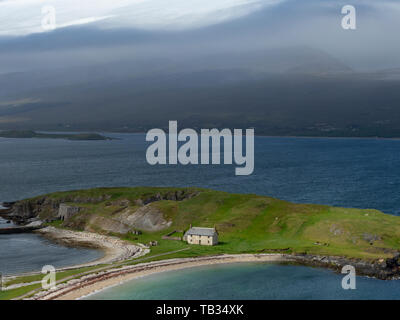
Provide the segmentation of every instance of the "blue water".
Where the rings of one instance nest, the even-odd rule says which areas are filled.
[[[349,207],[368,208],[375,208],[391,214],[400,214],[400,140],[362,139],[288,138],[256,137],[255,144],[255,172],[250,176],[234,176],[234,166],[216,165],[180,166],[149,166],[144,158],[147,145],[144,134],[111,134],[122,140],[100,141],[76,141],[41,139],[8,139],[0,138],[0,201],[11,201],[54,191],[106,186],[137,186],[141,185],[164,186],[192,186],[205,187],[232,192],[267,195],[296,202],[325,204]],[[397,292],[392,287],[400,284],[396,281],[389,282],[364,279],[375,288],[372,292],[376,298],[389,296],[397,299]],[[319,290],[325,280],[316,274],[321,272],[328,277],[339,277],[329,271],[294,267],[291,271],[301,278],[306,276],[301,269],[315,274],[316,279],[322,279],[321,286],[316,280],[309,283]],[[29,247],[21,243],[20,248],[11,248],[25,256],[25,267],[31,266],[32,247],[49,245],[42,243]],[[286,267],[276,266],[282,272],[278,280],[284,282],[287,276]],[[277,296],[286,297],[286,292],[283,288]],[[0,252],[0,268],[4,257]],[[44,256],[42,262],[46,262],[48,258]]]
[[[51,265],[57,268],[62,267],[79,264],[95,260],[100,258],[104,255],[101,251],[97,250],[81,248],[64,247],[33,233],[24,234],[0,235],[0,272],[4,275],[11,275],[26,272],[41,270],[44,265]],[[9,226],[5,226],[0,219],[0,228]]]
[[[356,278],[356,290],[344,290],[341,285],[342,276],[334,273],[329,270],[289,265],[279,265],[271,263],[238,263],[224,265],[204,266],[176,271],[170,271],[135,279],[118,286],[110,288],[84,298],[88,300],[103,300],[118,299],[122,300],[155,299],[187,300],[206,299],[330,299],[398,299],[400,295],[400,286],[398,281],[385,281],[361,277]]]
[[[136,186],[140,185],[169,186],[196,186],[241,193],[255,193],[297,202],[314,203],[363,208],[376,208],[388,213],[400,214],[400,140],[364,139],[288,138],[255,137],[255,172],[249,176],[234,176],[234,166],[222,165],[172,166],[149,166],[144,158],[147,145],[144,134],[111,134],[122,140],[102,141],[76,141],[41,139],[8,139],[0,138],[0,201],[10,201],[54,191],[104,186]]]
[[[0,274],[5,275],[11,275],[21,273],[41,270],[44,265],[51,265],[57,268],[80,264],[101,258],[103,255],[102,251],[85,248],[77,248],[61,246],[38,235],[33,233],[21,234],[6,235],[0,234]],[[7,228],[15,225],[12,222],[7,224],[7,220],[0,218],[0,228]]]

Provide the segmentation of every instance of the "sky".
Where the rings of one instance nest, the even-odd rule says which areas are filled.
[[[56,68],[60,66],[110,63],[143,57],[152,57],[172,59],[178,56],[207,55],[219,53],[228,55],[232,52],[267,50],[272,48],[306,46],[324,51],[355,70],[364,71],[400,67],[400,42],[397,37],[400,26],[400,2],[396,0],[211,0],[47,0],[0,0],[0,73],[46,68]],[[357,11],[357,30],[343,30],[341,26],[341,7],[353,4]],[[51,31],[43,30],[41,23],[43,18],[42,9],[45,5],[55,8],[57,29]]]
[[[286,0],[220,0],[216,1],[210,0],[125,0],[84,0],[1,0],[0,5],[0,35],[26,35],[45,31],[41,27],[41,9],[45,6],[53,6],[56,10],[56,16],[58,28],[88,24],[94,24],[101,29],[124,28],[134,28],[152,30],[177,30],[198,28],[227,21],[247,15],[258,10],[284,2]]]

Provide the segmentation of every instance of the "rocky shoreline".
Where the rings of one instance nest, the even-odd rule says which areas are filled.
[[[101,250],[105,253],[104,257],[97,260],[76,266],[63,268],[63,270],[72,268],[92,266],[100,264],[107,264],[140,257],[146,254],[150,251],[147,247],[133,244],[115,237],[107,236],[89,232],[79,232],[62,229],[51,227],[46,227],[35,231],[37,233],[51,240],[66,246],[95,248]]]
[[[354,267],[358,276],[366,276],[376,278],[382,280],[400,279],[400,254],[395,255],[393,258],[381,259],[377,261],[371,262],[358,259],[349,259],[344,257],[311,255],[303,254],[292,255],[293,261],[299,264],[307,266],[328,268],[340,273],[342,268],[347,265],[350,265]]]

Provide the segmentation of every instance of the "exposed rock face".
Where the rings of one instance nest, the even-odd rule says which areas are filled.
[[[181,190],[143,194],[140,198],[134,199],[128,199],[122,198],[112,199],[110,194],[106,193],[102,195],[93,197],[89,197],[85,195],[68,195],[56,197],[49,196],[45,196],[33,199],[18,201],[12,207],[6,214],[8,218],[20,224],[25,224],[37,219],[48,222],[58,219],[64,220],[63,226],[70,227],[79,230],[98,231],[102,230],[108,232],[125,234],[133,230],[156,231],[164,229],[171,225],[173,221],[166,221],[162,212],[152,203],[163,200],[182,201],[191,198],[199,194],[196,190]],[[113,206],[116,207],[113,212],[108,215],[97,215],[96,213],[88,212],[83,204],[90,203],[96,204],[104,202],[104,208]],[[87,215],[81,212],[89,213]],[[74,216],[74,220],[70,218]]]
[[[128,233],[132,228],[128,225],[122,222],[115,219],[106,218],[101,216],[94,216],[90,221],[90,225],[93,225],[103,230],[103,231],[115,233],[124,234]],[[90,226],[85,230],[90,231]]]
[[[37,216],[39,212],[38,208],[35,208],[35,205],[29,202],[22,202],[20,203],[16,203],[13,208],[12,214],[11,215],[16,218],[25,219],[27,219],[32,218]]]
[[[10,212],[8,213],[8,217],[14,221],[18,223],[27,223],[30,219],[39,217],[41,219],[45,221],[49,221],[57,219],[59,214],[59,208],[61,204],[65,202],[76,203],[96,203],[101,202],[107,200],[111,196],[105,195],[94,198],[84,197],[72,197],[58,198],[56,199],[45,196],[41,198],[36,198],[32,200],[23,200],[15,202],[12,207]]]
[[[139,208],[133,212],[131,210],[127,210],[121,214],[118,218],[118,220],[128,225],[132,228],[148,231],[157,231],[162,230],[168,227],[172,224],[172,221],[167,221],[165,220],[162,212],[157,208],[149,204]]]
[[[1,206],[5,208],[9,208],[11,207],[16,203],[14,202],[1,202],[0,205]]]
[[[180,201],[181,201],[192,198],[198,194],[198,192],[189,191],[183,190],[178,190],[180,191],[166,193],[166,194],[157,193],[156,195],[144,199],[140,199],[140,204],[141,202],[144,206],[150,203],[163,200]]]

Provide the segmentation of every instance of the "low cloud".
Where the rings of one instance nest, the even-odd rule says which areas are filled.
[[[341,26],[341,8],[350,3],[345,0],[129,0],[13,0],[0,1],[0,59],[2,63],[1,73],[14,71],[37,70],[48,68],[68,68],[72,66],[103,65],[117,61],[122,64],[141,65],[144,58],[152,65],[151,60],[171,61],[195,58],[197,62],[207,66],[209,56],[224,54],[228,57],[233,54],[267,50],[277,48],[305,46],[323,51],[355,70],[368,70],[400,67],[400,44],[397,33],[400,28],[400,5],[399,1],[354,0],[350,2],[357,8],[357,30],[343,30]],[[58,30],[45,32],[41,29],[41,6],[53,5],[56,9]],[[243,53],[243,60],[248,59]]]

